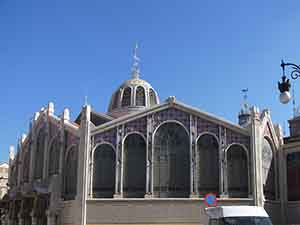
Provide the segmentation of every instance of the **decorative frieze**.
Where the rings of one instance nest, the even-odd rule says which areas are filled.
[[[241,144],[245,146],[249,151],[250,148],[250,136],[247,136],[236,132],[229,129],[226,129],[226,142],[227,146],[234,143]]]
[[[163,110],[154,114],[153,115],[153,130],[154,130],[163,122],[169,120],[175,120],[182,123],[185,126],[186,130],[189,130],[190,122],[190,118],[189,114],[183,111],[179,110],[175,108],[169,108],[164,110]]]
[[[139,132],[143,134],[146,138],[147,132],[147,117],[144,117],[127,123],[125,125],[125,135],[131,132]]]
[[[197,133],[200,134],[204,132],[209,132],[215,134],[217,136],[218,136],[219,128],[218,124],[214,123],[213,123],[202,118],[198,117],[197,120]]]
[[[93,136],[94,142],[93,140],[94,144],[95,145],[102,142],[108,142],[112,144],[112,145],[116,147],[117,134],[117,130],[118,129],[114,128],[113,129],[96,134]]]

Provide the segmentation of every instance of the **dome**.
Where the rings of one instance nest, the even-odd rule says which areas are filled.
[[[115,117],[119,117],[129,113],[140,111],[150,107],[154,105],[159,104],[159,99],[157,93],[147,81],[140,79],[139,60],[137,56],[137,44],[134,51],[133,59],[134,59],[132,70],[132,79],[126,80],[112,95],[108,111],[108,115]]]
[[[118,117],[126,114],[143,110],[159,103],[159,99],[157,93],[147,81],[143,80],[138,77],[133,77],[133,78],[124,82],[112,95],[108,111],[108,114],[114,117]]]

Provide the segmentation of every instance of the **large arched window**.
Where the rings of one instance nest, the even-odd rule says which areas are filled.
[[[143,198],[145,194],[146,188],[146,143],[142,136],[134,133],[127,136],[124,142],[124,156],[123,161],[124,167],[123,193],[124,197],[132,198]]]
[[[131,104],[131,89],[132,88],[129,87],[125,88],[125,89],[123,93],[122,102],[122,107],[126,106],[130,106]]]
[[[227,171],[228,187],[228,191],[229,197],[248,197],[248,165],[247,154],[245,150],[239,145],[233,145],[227,150],[226,154],[227,160]]]
[[[56,138],[55,138],[51,145],[50,151],[49,154],[49,165],[48,170],[49,175],[51,175],[58,174],[59,168],[59,158],[60,152],[59,148],[60,148],[58,139]]]
[[[300,156],[300,152],[295,152],[293,153],[289,153],[287,156],[287,181],[288,197],[288,201],[300,201]]]
[[[150,89],[149,94],[150,100],[150,104],[151,106],[157,104],[156,94],[155,93],[153,89]]]
[[[270,143],[265,137],[263,141],[262,152],[262,173],[263,183],[263,187],[265,198],[265,199],[274,200],[275,198],[275,172],[274,157],[274,153]]]
[[[41,130],[38,135],[37,140],[36,149],[35,166],[34,175],[35,179],[39,179],[42,178],[43,174],[44,159],[44,155],[45,139],[45,134],[43,130]]]
[[[67,155],[65,165],[64,178],[65,176],[64,183],[65,186],[64,191],[65,195],[64,195],[66,200],[73,200],[75,197],[77,189],[77,176],[78,158],[78,154],[77,147],[73,146],[67,153]]]
[[[108,144],[102,144],[96,148],[94,152],[93,163],[93,197],[100,198],[112,198],[114,194],[115,190],[115,173],[116,157],[114,149]]]
[[[23,182],[28,182],[29,180],[29,175],[30,159],[30,152],[31,151],[27,150],[24,155],[23,164]]]
[[[190,171],[189,136],[184,128],[180,125],[174,122],[169,122],[160,126],[156,132],[154,138],[154,163],[153,161],[154,169],[154,195],[157,197],[189,197],[190,191]]]
[[[210,192],[217,194],[219,193],[219,145],[217,139],[213,135],[209,134],[204,134],[198,138],[197,143],[198,170],[199,175],[198,176],[198,193],[202,196]]]
[[[136,93],[136,106],[145,106],[145,91],[143,87],[139,86],[138,88],[137,86]]]

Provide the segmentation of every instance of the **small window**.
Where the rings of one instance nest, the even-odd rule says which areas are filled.
[[[139,86],[136,91],[136,105],[139,106],[145,106],[145,91],[143,87]]]
[[[153,89],[150,89],[150,94],[149,92],[150,100],[150,104],[151,106],[157,104],[156,95]]]
[[[122,100],[122,106],[130,106],[131,104],[131,89],[132,88],[128,87],[124,90]]]

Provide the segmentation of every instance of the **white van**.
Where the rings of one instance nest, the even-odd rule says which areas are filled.
[[[254,206],[222,206],[218,207],[210,207],[205,209],[207,214],[209,217],[209,225],[272,225],[272,223],[268,215],[264,209],[265,208]]]

